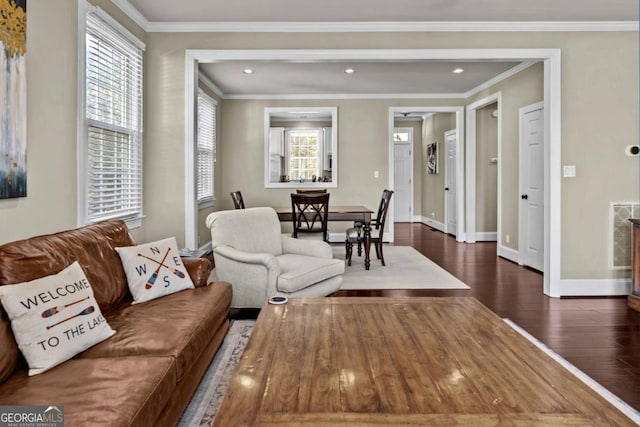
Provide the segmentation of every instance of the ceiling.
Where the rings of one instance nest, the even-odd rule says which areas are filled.
[[[638,20],[638,0],[366,0],[182,0],[111,0],[129,14],[137,15],[147,27],[177,24],[183,29],[203,23],[214,24],[234,24],[235,29],[262,23],[273,30],[281,25],[301,23],[307,25],[307,30],[314,31],[313,23],[393,24],[394,28],[409,23],[486,23],[495,24],[516,22],[516,26],[524,23],[603,22],[631,23]],[[232,61],[199,65],[200,72],[210,80],[223,98],[243,98],[277,96],[317,97],[335,95],[371,97],[394,94],[401,98],[419,94],[464,94],[516,66],[518,62],[402,62],[384,61],[351,63],[343,62]],[[452,70],[459,67],[465,70],[460,74],[453,74]],[[345,74],[345,68],[354,68],[354,74]],[[243,74],[245,68],[253,69],[254,74]]]
[[[321,0],[182,0],[128,0],[148,21],[157,22],[368,22],[425,21],[430,22],[461,21],[638,21],[638,0]]]

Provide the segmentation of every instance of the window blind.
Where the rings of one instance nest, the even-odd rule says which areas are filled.
[[[198,203],[214,200],[214,172],[216,145],[216,101],[201,90],[198,93],[198,125],[196,158],[196,194]]]
[[[139,42],[135,43],[130,36],[123,33],[102,16],[99,9],[92,8],[86,15],[86,60],[85,64],[86,118],[86,213],[88,222],[109,218],[133,218],[142,216],[142,97],[143,51]]]

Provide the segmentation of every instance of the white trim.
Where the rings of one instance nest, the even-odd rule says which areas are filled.
[[[205,74],[198,73],[198,81],[202,83],[219,97],[225,99],[224,93],[217,87],[213,81],[208,78]]]
[[[544,193],[544,228],[544,264],[543,287],[545,294],[552,296],[562,296],[561,273],[561,260],[562,256],[561,247],[562,202],[561,197],[562,190],[561,173],[561,50],[555,48],[544,62],[544,150],[545,154]]]
[[[438,22],[432,21],[382,22],[253,22],[150,22],[143,28],[148,32],[224,32],[237,32],[312,33],[335,32],[343,33],[364,32],[544,32],[555,31],[570,32],[621,31],[638,32],[638,21],[534,21],[525,22],[521,21],[448,21]],[[124,0],[118,0],[117,5],[128,3]]]
[[[631,279],[624,279],[611,278],[607,279],[562,279],[557,287],[561,289],[561,296],[602,296],[629,295],[631,292]]]
[[[185,162],[185,242],[184,247],[190,250],[194,250],[198,245],[197,238],[198,234],[196,184],[195,179],[195,154],[194,145],[197,132],[197,88],[198,74],[197,58],[188,49],[185,53]]]
[[[541,48],[533,49],[220,49],[186,49],[187,54],[192,55],[202,63],[212,63],[228,61],[238,61],[249,60],[314,62],[331,61],[337,62],[348,61],[387,60],[385,61],[418,60],[503,60],[524,61],[529,60],[538,61],[547,59],[559,49]]]
[[[76,166],[77,180],[76,184],[77,198],[77,214],[76,221],[78,228],[87,224],[87,196],[86,192],[87,184],[86,163],[87,156],[86,149],[87,142],[86,109],[86,81],[85,77],[86,69],[86,15],[89,5],[85,0],[78,0],[78,41],[77,70],[78,74],[77,83],[77,141],[76,154],[77,152]]]
[[[561,296],[561,258],[561,147],[561,51],[557,48],[545,48],[529,49],[522,49],[352,49],[320,50],[295,49],[283,50],[222,50],[190,49],[185,51],[186,61],[185,71],[187,83],[194,84],[193,76],[187,76],[194,71],[194,62],[218,62],[228,60],[291,60],[312,61],[396,60],[480,60],[544,61],[545,142],[545,155],[549,160],[549,168],[545,170],[545,256],[544,293],[550,296]],[[189,129],[193,124],[193,112],[187,112],[186,128],[187,136],[184,144],[189,144],[193,137],[188,138]],[[457,117],[459,135],[464,135],[463,110]],[[393,118],[390,114],[388,127],[390,131],[393,127]],[[187,99],[194,96],[190,91],[185,91]],[[462,148],[459,152],[460,162],[464,159]],[[459,197],[464,198],[464,192],[460,191]],[[459,228],[465,223],[459,220]],[[460,206],[464,205],[464,200],[460,200]],[[460,209],[462,216],[465,209]],[[465,170],[462,164],[460,170]],[[464,185],[462,179],[459,184]]]
[[[107,23],[114,29],[137,47],[144,51],[145,49],[145,44],[137,37],[131,32],[127,29],[110,15],[98,6],[93,6],[88,3],[88,10],[94,13]]]
[[[239,94],[235,95],[231,94],[224,94],[221,98],[229,100],[322,100],[345,99],[466,99],[465,94],[461,93],[382,93],[378,94],[364,93],[366,94],[358,93],[349,94],[341,93],[334,94]]]
[[[119,8],[133,21],[140,27],[147,32],[150,23],[131,3],[127,0],[111,0],[111,2]]]
[[[300,107],[292,106],[290,107],[264,107],[264,114],[263,123],[264,143],[263,160],[264,172],[263,176],[264,180],[264,188],[337,188],[339,171],[338,166],[339,162],[338,141],[338,107]],[[271,182],[269,171],[269,146],[271,113],[279,113],[288,112],[292,110],[324,112],[330,113],[332,118],[331,136],[332,150],[332,181],[328,182],[306,182],[300,183],[296,181],[284,182]]]
[[[516,250],[503,246],[498,242],[497,249],[497,254],[498,256],[506,259],[515,263],[520,264],[519,261],[519,252]]]
[[[493,94],[476,101],[466,107],[466,111],[467,115],[466,166],[465,174],[466,178],[466,215],[467,221],[466,225],[467,237],[466,241],[470,243],[476,242],[476,135],[476,111],[481,108],[496,102],[498,106],[497,131],[498,176],[497,201],[497,238],[500,242],[501,230],[501,164],[500,160],[501,156],[502,139],[501,102],[501,92],[499,91]]]
[[[524,134],[524,115],[531,112],[539,110],[544,110],[544,102],[539,102],[526,106],[520,108],[518,114],[518,121],[519,127],[518,132],[519,136],[518,147],[519,156],[518,163],[518,206],[521,207],[523,202],[520,198],[521,194],[525,194],[526,190],[523,186],[523,166],[525,163],[525,151],[523,147],[525,137]],[[518,209],[518,235],[519,249],[524,247],[523,242],[523,237],[525,234],[525,226],[523,218],[524,214],[523,209]],[[523,249],[520,253],[520,264],[534,267],[525,263],[527,257]],[[547,158],[543,155],[543,163],[547,163]],[[543,121],[543,126],[547,126],[546,125]],[[544,270],[544,265],[542,267]]]
[[[508,325],[527,339],[534,345],[548,355],[594,391],[606,400],[634,422],[640,425],[640,412],[626,403],[620,398],[607,389],[573,365],[538,339],[534,337],[525,330],[510,319],[503,319]]]
[[[414,188],[415,182],[414,159],[415,146],[414,141],[414,127],[395,127],[392,133],[405,132],[409,133],[410,137],[408,142],[395,142],[392,137],[390,142],[394,147],[397,145],[405,145],[409,146],[410,154],[409,152],[410,162],[410,174],[411,178],[410,191],[410,206],[409,221],[412,221],[412,216],[414,212]],[[398,119],[396,118],[394,122]]]
[[[484,242],[488,241],[497,242],[497,237],[498,233],[496,232],[476,232],[476,242]]]
[[[445,233],[445,224],[441,222],[437,221],[434,220],[424,216],[421,216],[418,222],[437,230],[443,232],[441,233]]]

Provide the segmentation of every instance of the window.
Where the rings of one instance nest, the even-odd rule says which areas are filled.
[[[197,132],[196,163],[196,195],[199,207],[202,207],[213,204],[214,196],[214,172],[216,144],[216,101],[200,89],[198,92],[198,114],[197,118],[198,128]]]
[[[292,128],[287,130],[287,156],[288,173],[290,180],[295,181],[303,180],[310,181],[315,177],[321,176],[320,169],[320,145],[322,129],[304,129]]]
[[[80,141],[80,201],[79,215],[81,223],[88,223],[110,218],[121,218],[127,220],[130,226],[139,225],[142,214],[142,86],[144,45],[99,8],[87,5],[84,35],[84,51],[85,55],[84,72],[84,117]]]

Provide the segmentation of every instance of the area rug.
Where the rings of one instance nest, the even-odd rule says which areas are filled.
[[[635,409],[622,400],[565,359],[526,331],[518,325],[509,319],[503,319],[508,325],[561,365],[585,384],[605,399],[633,421],[640,425],[640,412]]]
[[[219,406],[224,396],[229,382],[254,328],[255,320],[234,320],[231,325],[229,332],[202,380],[199,386],[176,426],[183,427],[211,426]]]
[[[391,246],[385,245],[383,250],[386,266],[382,266],[380,260],[376,259],[375,248],[371,248],[371,261],[370,270],[365,270],[364,263],[364,254],[358,258],[356,247],[352,256],[352,265],[346,267],[341,290],[355,290],[366,289],[371,290],[394,289],[470,289],[467,285],[426,257],[412,247],[406,246]],[[345,260],[345,246],[333,246],[334,258]]]

